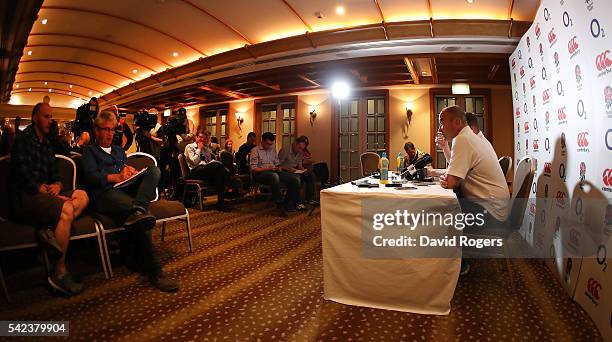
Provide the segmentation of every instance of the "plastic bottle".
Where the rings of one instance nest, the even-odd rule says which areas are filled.
[[[380,177],[380,184],[387,184],[388,182],[388,177],[389,161],[387,157],[386,152],[383,152],[379,163]]]
[[[397,158],[397,169],[398,174],[402,172],[401,171],[403,167],[403,163],[404,159],[402,154],[403,153],[399,152]]]

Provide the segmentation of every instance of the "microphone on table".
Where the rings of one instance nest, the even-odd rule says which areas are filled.
[[[413,164],[408,167],[405,171],[400,174],[400,177],[404,177],[409,180],[416,178],[424,178],[424,173],[418,171],[425,169],[423,168],[432,162],[432,158],[429,154],[425,154],[424,156],[420,158]]]

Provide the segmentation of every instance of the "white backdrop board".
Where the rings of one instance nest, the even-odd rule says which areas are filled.
[[[532,200],[520,232],[538,251],[572,297],[589,313],[606,339],[612,339],[612,268],[608,266],[611,260],[612,197],[612,0],[542,0],[532,26],[522,38],[509,60],[512,80],[514,114],[515,162],[528,154],[537,160],[537,169],[531,194]]]

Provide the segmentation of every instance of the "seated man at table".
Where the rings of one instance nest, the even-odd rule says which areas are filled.
[[[55,289],[67,295],[75,295],[83,291],[83,286],[72,279],[66,268],[65,259],[71,233],[72,223],[82,212],[87,207],[89,199],[83,190],[63,191],[52,146],[47,136],[49,132],[52,119],[52,107],[46,103],[39,103],[33,107],[32,124],[18,135],[13,146],[11,160],[11,213],[16,221],[35,226],[40,229],[36,234],[43,246],[56,261],[51,275],[48,279],[49,284]]]
[[[406,152],[406,156],[404,158],[404,167],[407,167],[416,163],[416,161],[424,157],[428,154],[417,149],[416,149],[415,145],[411,142],[406,142],[404,146],[404,151]]]
[[[129,268],[139,272],[148,277],[150,284],[164,292],[176,292],[179,286],[164,273],[154,253],[154,249],[151,238],[151,229],[155,226],[156,220],[149,212],[149,203],[156,198],[156,190],[160,175],[160,170],[155,166],[150,166],[129,185],[121,187],[115,187],[116,183],[123,182],[138,173],[133,167],[127,165],[127,157],[121,146],[112,144],[116,122],[115,115],[111,112],[103,111],[96,117],[94,125],[95,134],[97,139],[95,143],[86,147],[82,158],[83,174],[95,211],[113,219],[126,228],[121,237],[121,252]]]
[[[255,146],[256,134],[255,132],[249,132],[247,136],[247,141],[240,146],[236,154],[235,159],[237,166],[238,170],[238,174],[246,174],[248,175],[250,171],[250,167],[247,161],[247,157]]]
[[[230,211],[225,205],[225,194],[227,187],[231,185],[233,194],[238,194],[238,191],[233,183],[230,171],[224,167],[222,163],[213,159],[213,152],[210,146],[210,132],[199,130],[196,135],[195,142],[187,145],[184,152],[187,163],[191,171],[191,178],[208,182],[215,187],[218,199],[217,206],[217,210],[225,212]]]
[[[441,187],[458,190],[459,201],[464,212],[481,213],[486,213],[484,219],[484,228],[500,227],[508,215],[508,206],[509,192],[504,175],[499,165],[495,152],[474,133],[467,124],[465,112],[457,106],[443,108],[439,115],[440,127],[446,139],[452,139],[452,146],[449,164],[445,174],[440,177]],[[469,272],[469,264],[462,262],[462,274]]]
[[[287,217],[287,211],[295,211],[295,206],[299,199],[299,189],[300,183],[299,179],[287,172],[280,172],[280,161],[274,146],[275,136],[270,132],[266,132],[262,136],[260,145],[252,149],[250,153],[250,169],[256,182],[268,185],[271,189],[273,199],[277,206],[279,216],[283,217]],[[287,187],[287,191],[285,199],[282,198],[281,191],[281,183]]]
[[[279,153],[279,159],[281,168],[283,172],[287,172],[291,176],[295,177],[299,182],[303,182],[305,186],[305,201],[312,206],[317,204],[314,200],[314,195],[316,178],[313,172],[308,170],[303,167],[303,152],[306,147],[306,140],[302,137],[298,137],[292,144],[290,148],[282,148]],[[297,210],[305,210],[306,206],[300,202],[296,207]]]

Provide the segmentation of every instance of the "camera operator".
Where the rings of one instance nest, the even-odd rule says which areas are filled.
[[[161,145],[163,142],[163,140],[156,137],[151,134],[151,131],[156,127],[158,118],[156,113],[150,113],[146,111],[135,113],[134,124],[136,127],[136,135],[137,151],[142,152],[153,155],[153,148],[152,144],[156,144]]]
[[[93,120],[96,118],[99,111],[99,106],[98,101],[96,97],[92,97],[88,103],[84,104],[77,109],[76,114],[76,118],[73,127],[73,132],[75,137],[79,137],[84,132],[88,132],[90,136],[94,136],[93,127]]]
[[[110,109],[111,112],[115,114],[117,124],[113,138],[112,145],[122,146],[123,150],[126,151],[130,148],[133,142],[133,134],[131,129],[125,120],[125,114],[121,115],[117,106],[113,105]]]
[[[159,164],[162,174],[160,188],[172,189],[172,192],[169,196],[172,200],[178,196],[178,180],[180,177],[180,166],[178,163],[178,157],[181,152],[179,148],[179,137],[184,136],[187,132],[186,120],[187,122],[186,109],[180,108],[177,114],[172,116],[168,117],[167,121],[157,132],[157,137],[163,137],[159,158]]]

